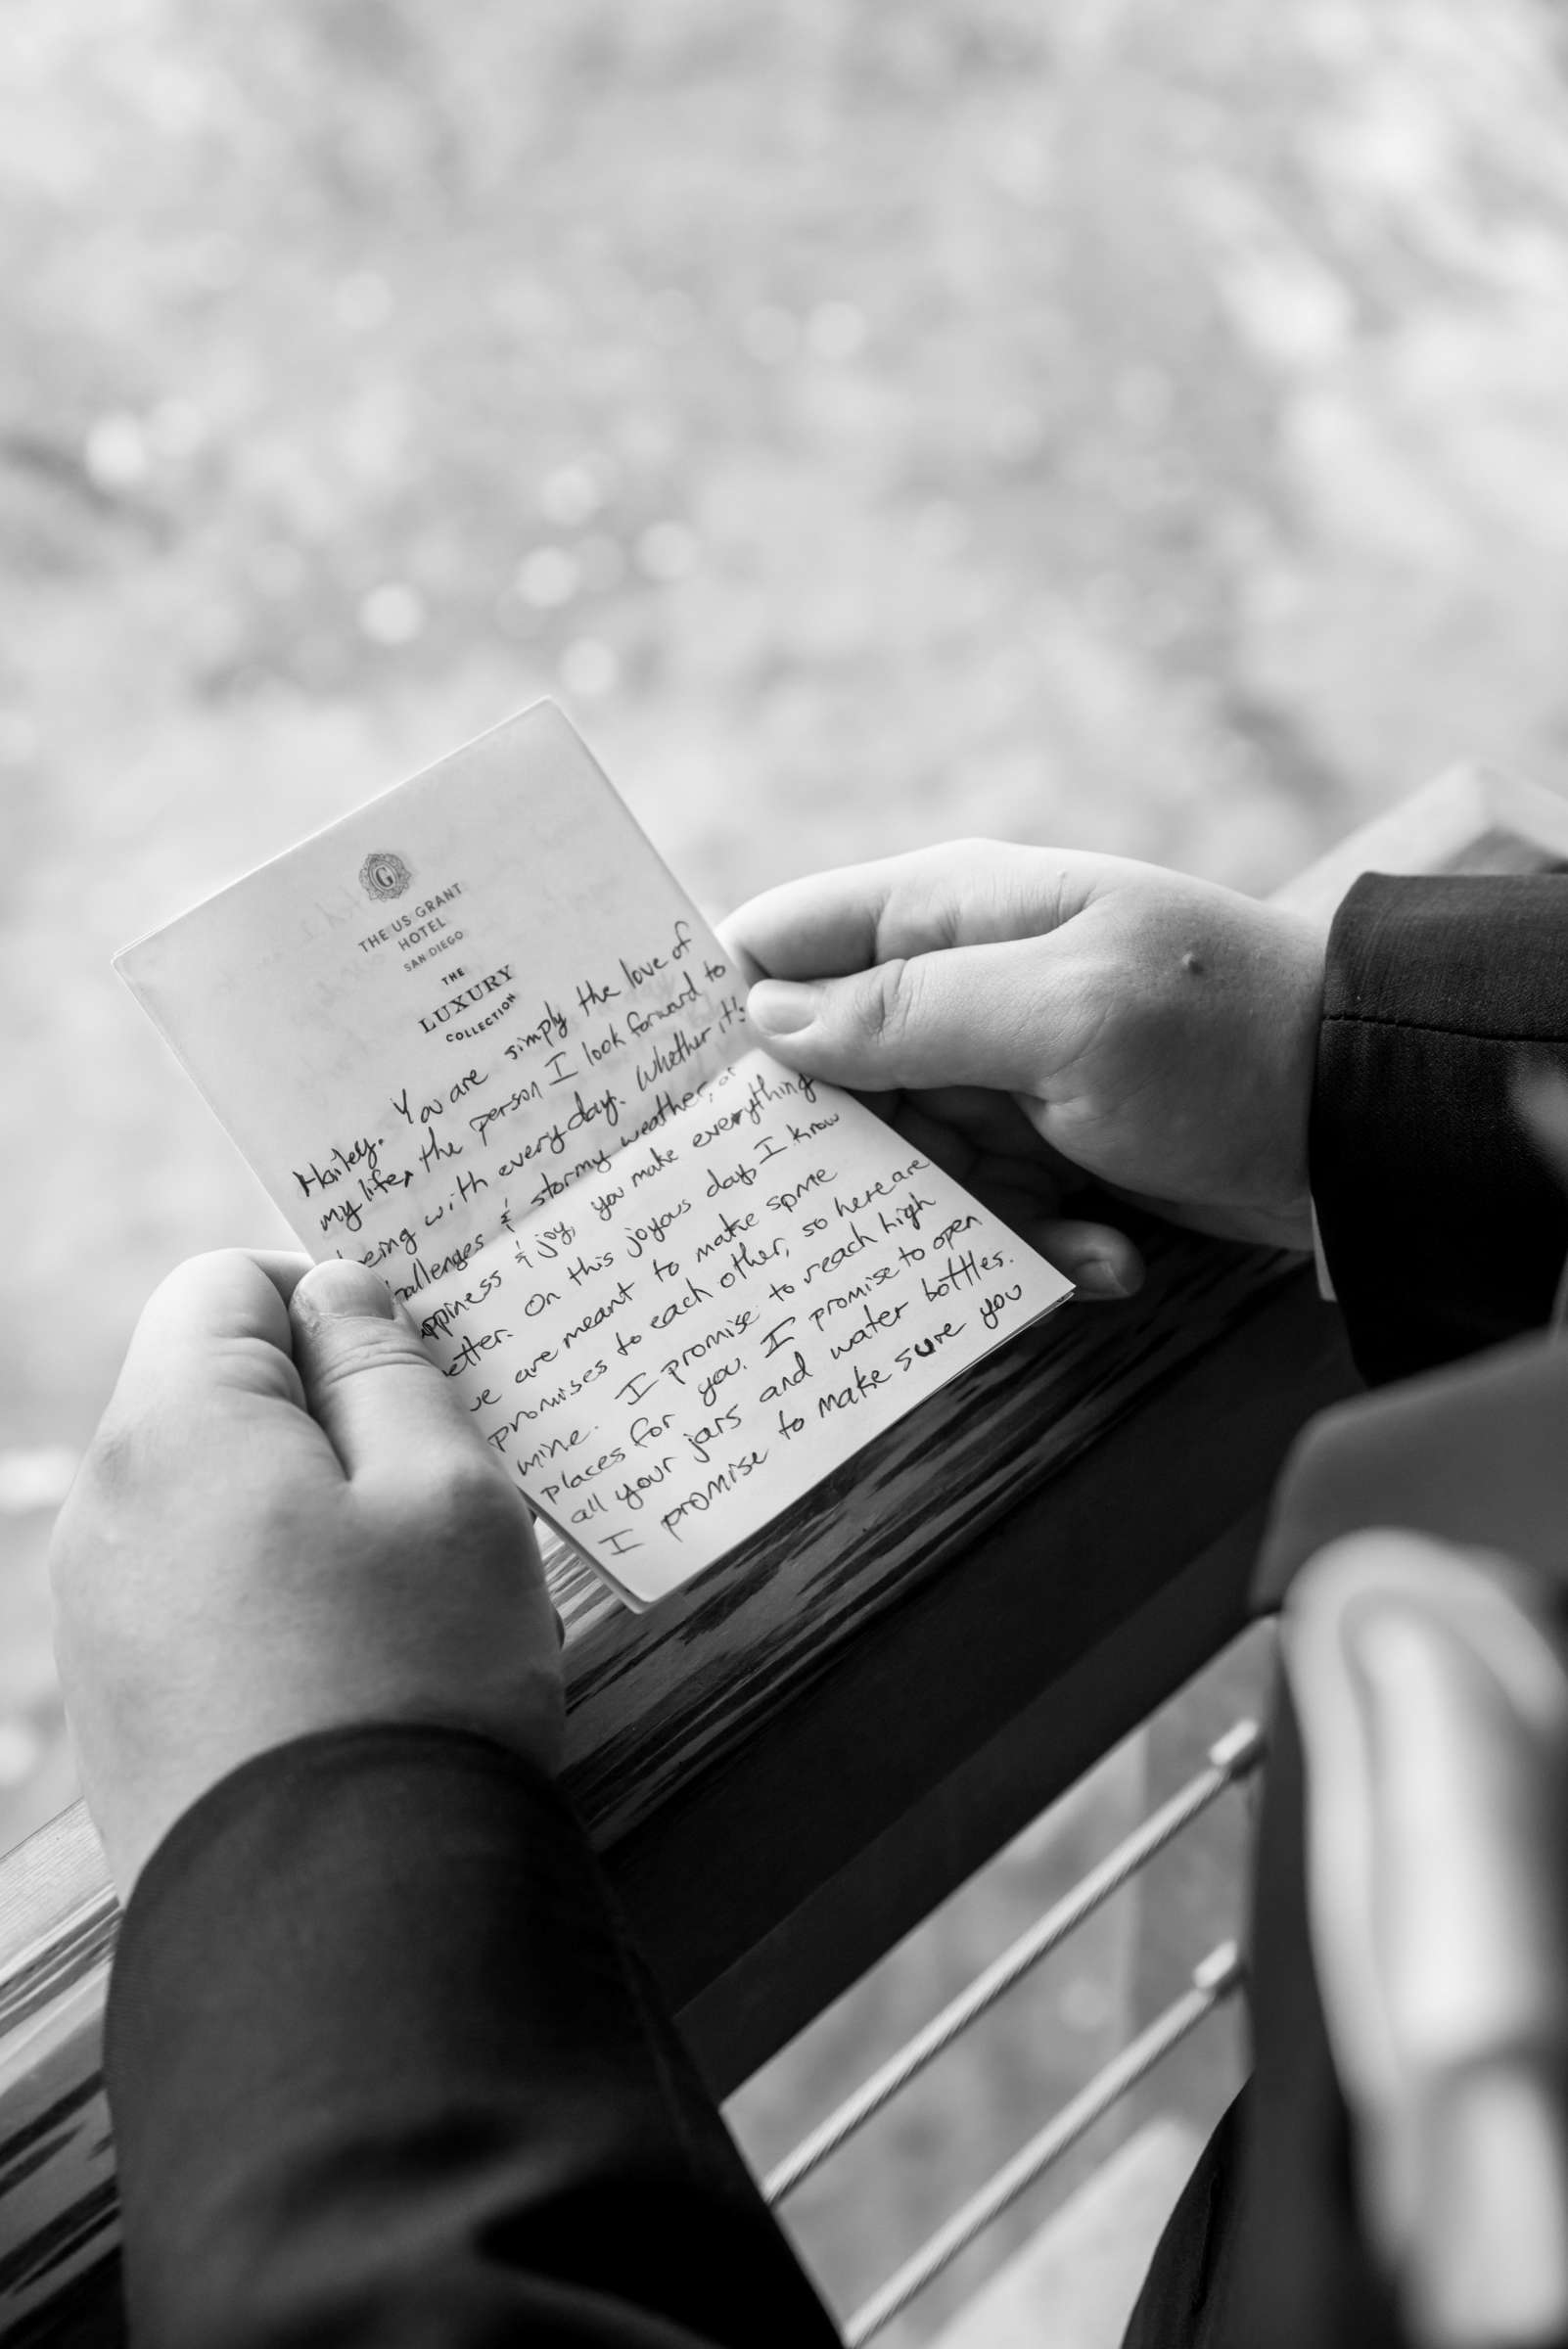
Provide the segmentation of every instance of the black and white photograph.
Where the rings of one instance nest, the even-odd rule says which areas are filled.
[[[0,26],[0,1207],[10,1342],[0,1355],[0,2342],[62,2349],[1568,2349],[1568,18],[1538,0],[2,0]]]

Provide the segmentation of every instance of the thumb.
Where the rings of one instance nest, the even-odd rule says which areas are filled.
[[[438,1468],[456,1451],[471,1456],[478,1445],[439,1369],[383,1281],[368,1268],[345,1260],[330,1260],[307,1270],[292,1293],[290,1314],[294,1353],[310,1412],[327,1435],[348,1477]]]
[[[1040,965],[1051,942],[1035,939],[942,950],[884,962],[849,976],[802,983],[765,979],[751,989],[747,1008],[752,1027],[779,1059],[824,1081],[864,1091],[928,1088],[963,1084],[1037,1095],[1069,1051]]]

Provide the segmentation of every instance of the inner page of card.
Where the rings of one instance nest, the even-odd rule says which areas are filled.
[[[801,1079],[750,1043],[740,977],[560,713],[542,704],[228,889],[120,956],[120,968],[314,1256],[348,1256],[378,1268],[403,1302],[476,1422],[529,1497],[634,1603],[649,1603],[733,1549],[939,1386],[1070,1293],[1068,1284],[965,1192],[851,1097]]]

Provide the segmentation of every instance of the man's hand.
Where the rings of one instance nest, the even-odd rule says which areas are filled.
[[[59,1662],[87,1797],[122,1896],[173,1821],[223,1775],[264,1750],[310,1732],[374,1721],[444,1726],[480,1730],[554,1769],[562,1715],[557,1636],[528,1512],[383,1283],[362,1267],[227,1252],[191,1261],[163,1282],[141,1317],[117,1388],[56,1528],[52,1556]]]
[[[1311,1247],[1307,1130],[1323,979],[1324,940],[1310,922],[1209,883],[1125,859],[974,841],[954,844],[791,883],[750,901],[725,924],[726,942],[754,976],[748,1014],[765,1045],[791,1067],[862,1092],[899,1094],[893,1122],[1077,1278],[1084,1294],[1123,1295],[1142,1277],[1135,1250],[1109,1227],[1061,1221],[1060,1202],[1085,1175],[1183,1224],[1228,1237],[1304,1249]]]

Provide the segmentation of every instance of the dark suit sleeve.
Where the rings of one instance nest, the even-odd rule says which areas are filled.
[[[672,2029],[656,2008],[581,1832],[554,1788],[499,1746],[459,1732],[373,1727],[301,1740],[247,1765],[189,1812],[151,1860],[130,1901],[111,1988],[106,2060],[123,2211],[124,2276],[132,2340],[169,2349],[273,2349],[281,2343],[467,2349],[527,2341],[532,2349],[831,2349],[838,2337],[759,2197]]]
[[[1515,1074],[1532,1053],[1568,1065],[1568,875],[1360,879],[1343,904],[1331,932],[1311,1133],[1312,1181],[1325,1254],[1360,1366],[1372,1384],[1435,1366],[1545,1323],[1568,1240],[1568,1202],[1523,1134],[1510,1098]]]

